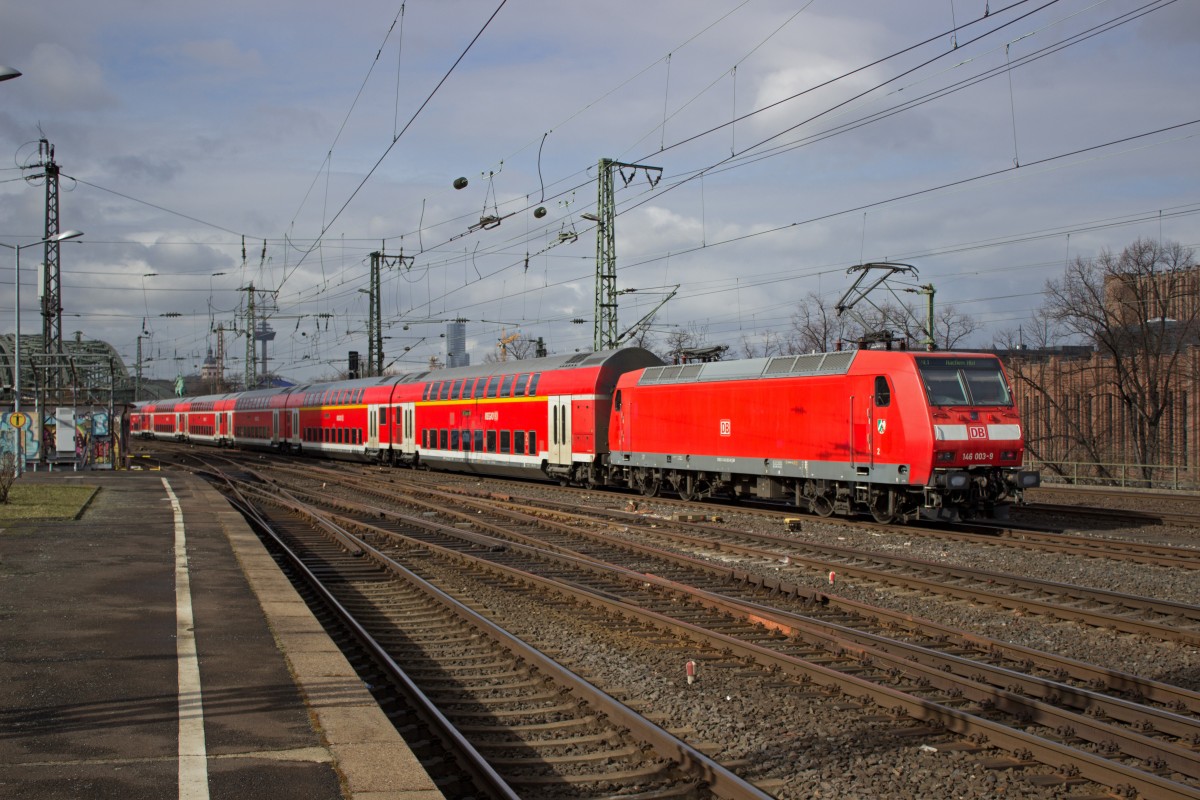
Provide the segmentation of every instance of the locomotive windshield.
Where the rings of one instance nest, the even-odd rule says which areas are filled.
[[[1007,406],[1012,404],[1011,395],[997,359],[917,357],[916,361],[932,406]]]

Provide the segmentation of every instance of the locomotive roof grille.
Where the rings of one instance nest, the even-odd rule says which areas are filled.
[[[753,379],[763,377],[787,377],[846,374],[858,351],[842,351],[781,357],[748,359],[735,361],[647,368],[638,381],[638,385]]]

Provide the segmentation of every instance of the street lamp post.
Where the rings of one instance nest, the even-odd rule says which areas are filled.
[[[0,247],[11,249],[15,252],[14,281],[14,327],[13,368],[13,391],[14,395],[13,408],[14,413],[20,412],[20,286],[20,252],[24,249],[52,242],[59,242],[80,237],[84,233],[76,230],[68,230],[47,237],[39,241],[23,245],[11,245],[0,242]],[[16,473],[19,477],[23,470],[23,452],[24,432],[18,430],[17,441]]]

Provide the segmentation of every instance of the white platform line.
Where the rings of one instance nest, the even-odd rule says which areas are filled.
[[[173,509],[175,533],[174,547],[177,614],[178,712],[178,797],[182,800],[208,800],[209,794],[202,694],[195,637],[184,524],[181,506],[166,477],[162,481]]]

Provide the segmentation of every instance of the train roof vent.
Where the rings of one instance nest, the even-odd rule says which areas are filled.
[[[791,371],[795,374],[820,374],[824,372],[823,366],[827,354],[823,353],[815,353],[817,354],[802,355],[795,358],[795,363]]]
[[[567,366],[579,364],[582,361],[589,357],[593,353],[579,353],[569,358],[563,362],[563,366]]]
[[[665,367],[654,367],[645,369],[639,381],[639,384],[644,384],[657,382]]]
[[[824,374],[841,374],[848,371],[858,351],[850,351],[832,352],[823,354],[823,359],[820,366],[819,371]]]
[[[678,378],[683,368],[680,366],[671,366],[669,367],[665,367],[659,377],[659,380],[664,381],[670,381]]]
[[[774,375],[791,373],[798,357],[793,356],[788,356],[786,357],[778,357],[770,359],[764,371],[763,375]]]
[[[689,364],[681,367],[678,377],[681,379],[694,379],[699,376],[703,368],[704,364]]]

